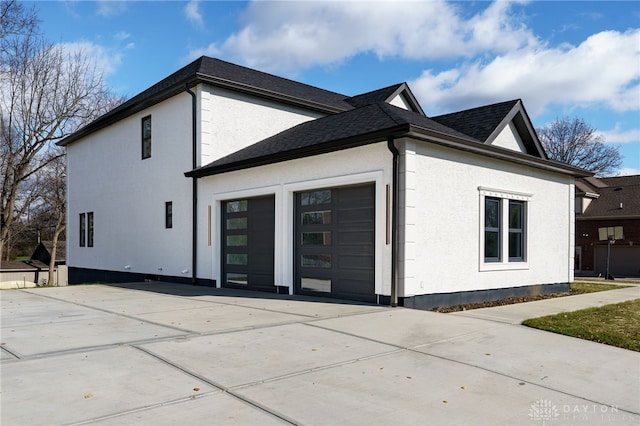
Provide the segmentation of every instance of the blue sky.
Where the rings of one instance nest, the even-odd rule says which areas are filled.
[[[53,41],[67,44],[70,49],[81,49],[94,58],[113,91],[126,96],[135,95],[201,55],[213,56],[351,96],[406,80],[428,115],[436,115],[520,97],[536,127],[543,126],[558,117],[580,117],[596,128],[609,144],[618,145],[625,158],[621,174],[640,174],[640,2],[580,1],[472,1],[452,2],[431,0],[402,2],[276,1],[245,2],[193,1],[72,1],[32,2],[42,22],[41,29]]]

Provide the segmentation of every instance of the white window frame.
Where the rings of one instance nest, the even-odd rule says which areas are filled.
[[[529,222],[532,194],[500,189],[489,188],[480,186],[478,187],[479,195],[479,271],[486,271],[509,270],[518,270],[529,269],[529,252],[528,248]],[[501,246],[500,259],[497,261],[485,261],[485,197],[496,198],[501,200],[501,222],[500,230]],[[509,200],[524,201],[523,234],[523,260],[513,261],[509,261]]]

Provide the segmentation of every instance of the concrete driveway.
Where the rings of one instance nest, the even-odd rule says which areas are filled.
[[[1,344],[1,425],[100,424],[256,424],[362,425],[381,424],[493,425],[640,424],[640,353],[536,330],[487,317],[481,318],[308,298],[298,298],[159,283],[143,283],[118,287],[99,285],[0,291],[2,305]]]

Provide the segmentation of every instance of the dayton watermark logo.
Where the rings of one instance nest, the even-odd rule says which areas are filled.
[[[529,415],[532,420],[541,422],[542,426],[546,426],[548,422],[556,419],[560,416],[560,412],[557,406],[549,400],[538,400],[532,404],[529,410]]]
[[[596,404],[564,404],[559,406],[555,404],[550,400],[541,399],[534,402],[529,409],[529,416],[531,420],[541,422],[541,426],[549,426],[551,422],[558,420],[562,422],[579,423],[586,421],[593,421],[597,419],[598,421],[611,423],[620,418],[625,418],[625,414],[620,412],[618,406],[612,406]]]

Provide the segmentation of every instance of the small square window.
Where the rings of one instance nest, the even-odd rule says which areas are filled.
[[[142,125],[142,159],[145,159],[151,157],[152,128],[151,117],[150,115],[142,118]]]
[[[165,228],[169,229],[172,228],[172,219],[173,215],[172,206],[172,201],[167,201],[169,202],[165,202]]]

